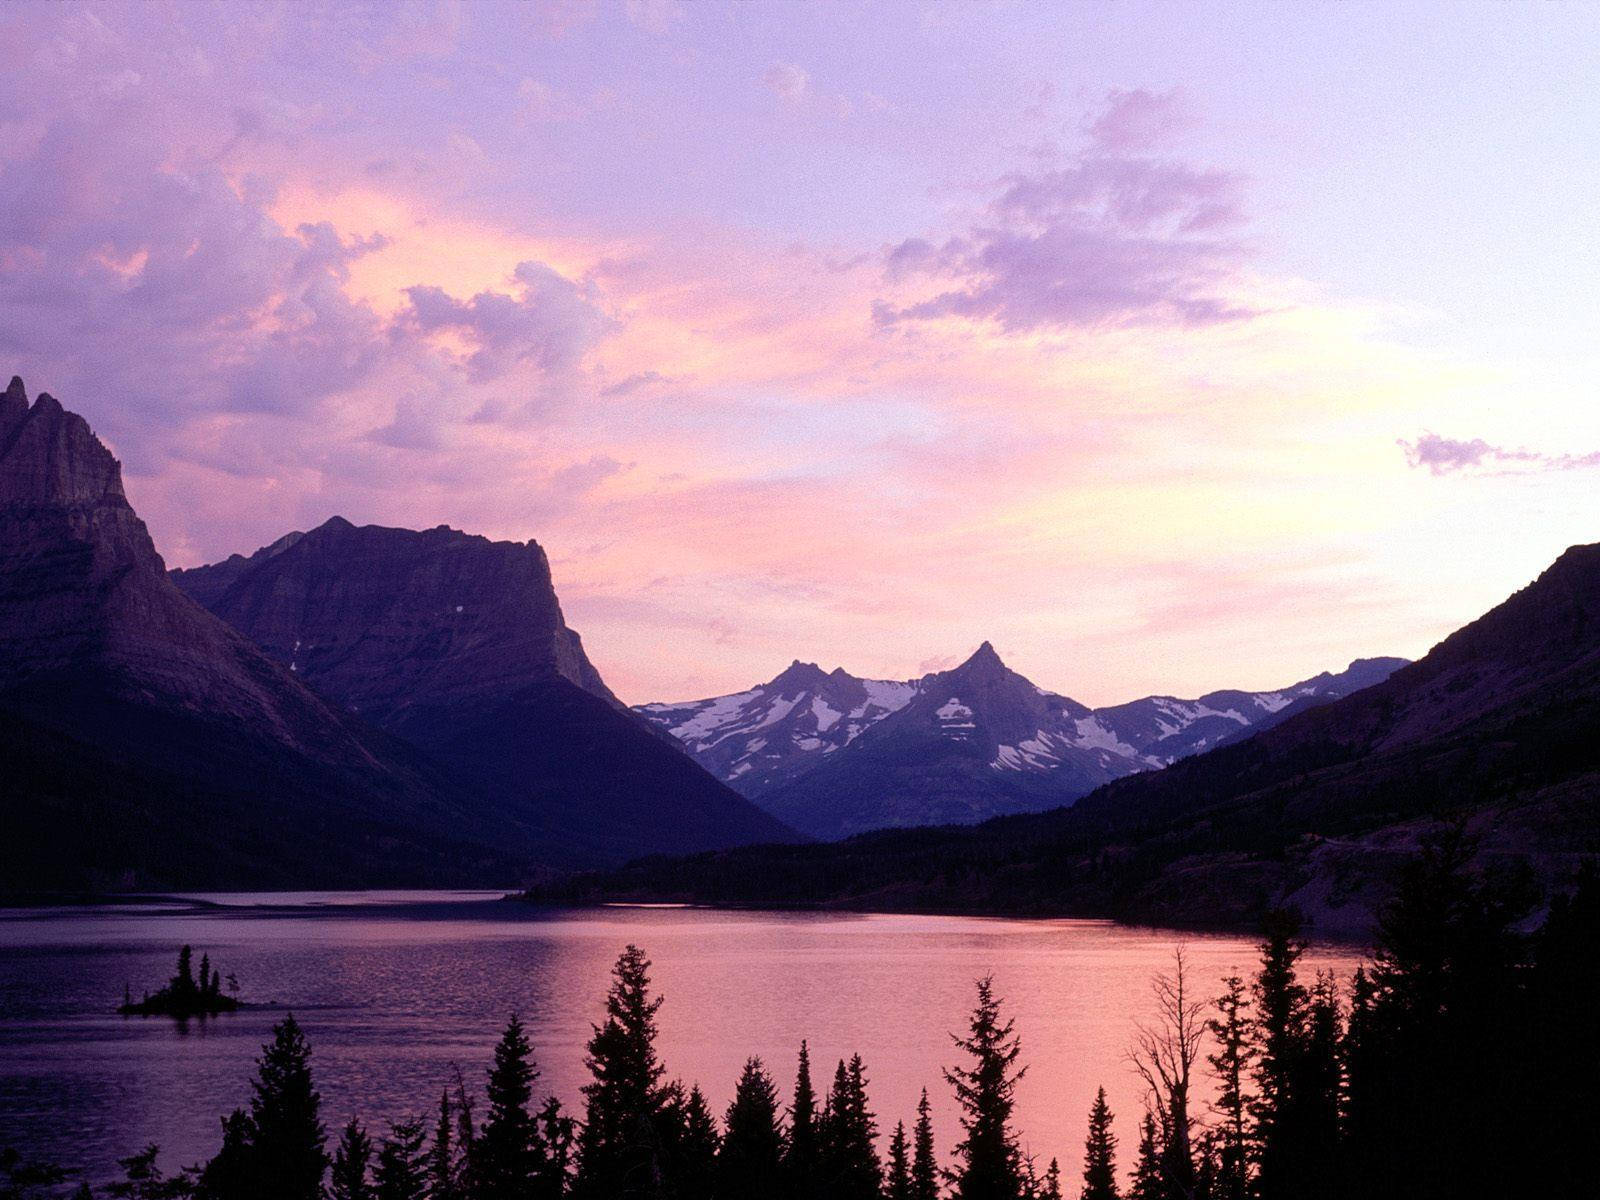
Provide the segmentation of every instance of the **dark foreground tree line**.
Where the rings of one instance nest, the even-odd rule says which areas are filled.
[[[963,1060],[944,1074],[961,1110],[960,1135],[940,1164],[926,1091],[910,1126],[897,1121],[883,1152],[863,1059],[842,1060],[819,1091],[804,1042],[787,1104],[763,1062],[749,1059],[720,1122],[697,1087],[668,1080],[656,1050],[656,1011],[645,954],[631,945],[616,963],[603,1021],[592,1032],[582,1118],[534,1095],[539,1075],[523,1024],[513,1016],[494,1051],[482,1113],[458,1076],[432,1111],[370,1131],[353,1118],[331,1139],[325,1127],[304,1033],[290,1015],[263,1049],[249,1105],[222,1119],[222,1145],[212,1160],[168,1178],[157,1168],[155,1146],[125,1161],[126,1179],[96,1194],[145,1200],[899,1200],[1330,1200],[1334,1197],[1560,1197],[1590,1194],[1600,1061],[1600,889],[1591,870],[1532,935],[1517,932],[1526,907],[1469,871],[1459,838],[1435,842],[1408,871],[1381,921],[1375,957],[1346,986],[1327,973],[1308,979],[1298,967],[1304,946],[1292,915],[1273,917],[1253,979],[1227,978],[1216,995],[1199,993],[1180,952],[1155,985],[1158,1019],[1138,1028],[1128,1059],[1147,1085],[1147,1103],[1132,1134],[1121,1133],[1101,1091],[1090,1111],[1082,1156],[1040,1162],[1022,1153],[1013,1121],[1016,1082],[1025,1074],[1020,1040],[989,980],[980,980],[969,1026],[953,1038]],[[63,1176],[0,1157],[0,1198],[56,1194]]]

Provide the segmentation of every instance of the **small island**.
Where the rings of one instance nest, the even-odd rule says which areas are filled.
[[[223,994],[220,972],[211,967],[208,955],[202,955],[197,981],[192,969],[192,948],[185,944],[179,951],[176,973],[167,985],[152,995],[147,993],[137,1002],[132,1000],[131,991],[125,987],[124,1001],[117,1010],[122,1015],[163,1015],[181,1018],[212,1015],[234,1011],[241,1007],[241,1001],[234,996]],[[236,990],[236,986],[230,975],[230,986]]]

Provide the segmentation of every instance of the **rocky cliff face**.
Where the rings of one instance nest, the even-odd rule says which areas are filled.
[[[442,704],[479,704],[517,692],[531,681],[562,678],[621,709],[586,656],[579,638],[564,622],[545,553],[536,543],[496,542],[441,526],[423,531],[356,525],[336,516],[310,532],[290,534],[246,559],[236,556],[217,565],[172,572],[176,584],[326,696],[380,724],[403,732],[424,712]]]
[[[194,884],[337,881],[341,865],[356,878],[420,881],[495,862],[502,878],[515,878],[503,853],[486,848],[507,831],[497,822],[474,820],[450,787],[438,785],[376,733],[344,716],[171,585],[146,529],[125,498],[118,464],[82,419],[45,394],[30,406],[20,379],[13,379],[0,402],[0,730],[7,767],[5,858],[10,881],[43,884]]]
[[[794,836],[783,825],[724,786],[613,697],[562,616],[545,553],[536,543],[495,542],[442,526],[424,531],[355,525],[336,517],[307,533],[293,533],[248,557],[172,574],[175,582],[328,700],[400,737],[487,796],[495,811],[524,827],[538,843],[578,862],[610,861],[646,853],[691,851]]]

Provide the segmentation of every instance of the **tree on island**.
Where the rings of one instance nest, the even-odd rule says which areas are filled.
[[[220,972],[210,966],[209,955],[202,955],[199,978],[195,978],[192,965],[192,947],[185,945],[180,948],[176,972],[166,985],[153,995],[146,993],[138,1003],[132,1002],[130,989],[125,985],[124,1001],[117,1011],[123,1015],[167,1015],[181,1018],[210,1015],[237,1010],[241,1004],[235,997],[223,994]]]

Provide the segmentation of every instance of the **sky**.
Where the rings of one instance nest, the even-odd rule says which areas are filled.
[[[1226,687],[1270,688],[1374,654],[1416,655],[1531,580],[1568,545],[1600,540],[1600,247],[1593,207],[1600,190],[1600,6],[1581,4],[558,3],[535,5],[9,4],[0,9],[0,367],[84,414],[123,461],[127,490],[170,566],[211,562],[327,520],[458,529],[545,546],[565,613],[613,690],[632,703],[745,689],[798,660],[901,679],[956,664],[984,640],[1038,684],[1092,704]]]

